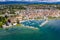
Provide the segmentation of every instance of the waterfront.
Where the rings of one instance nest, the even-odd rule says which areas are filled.
[[[0,40],[60,40],[60,5],[54,5],[56,4],[51,5],[53,4],[49,5],[45,4],[40,4],[26,5],[21,5],[15,4],[17,5],[0,5],[0,15],[1,13],[0,18]]]
[[[39,27],[40,24],[38,24],[39,23],[39,21],[33,21],[31,23],[34,23],[34,25],[30,25],[30,26],[33,26],[34,28],[27,28],[27,27],[24,27],[23,26],[21,27],[21,26],[14,26],[14,27],[10,28],[7,30],[2,29],[0,30],[0,40],[60,40],[60,20],[51,20],[45,25],[43,27]],[[38,29],[34,29],[36,26]],[[35,25],[35,27],[34,26]],[[25,23],[26,23],[26,22]],[[28,22],[27,22],[28,23]],[[41,22],[40,22],[41,23]],[[36,23],[37,23],[37,24]],[[38,24],[38,25],[37,25]],[[27,25],[28,26],[28,25]],[[37,25],[37,26],[36,25]]]

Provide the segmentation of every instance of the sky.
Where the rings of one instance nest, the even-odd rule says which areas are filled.
[[[0,0],[1,1],[33,1],[44,2],[56,2],[60,1],[60,0]]]

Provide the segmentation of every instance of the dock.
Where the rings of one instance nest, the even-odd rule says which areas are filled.
[[[46,22],[41,23],[40,27],[41,27],[48,23],[48,20],[44,21]]]

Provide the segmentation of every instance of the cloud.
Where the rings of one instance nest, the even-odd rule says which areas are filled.
[[[5,0],[0,0],[1,1],[7,1]]]
[[[40,2],[38,1],[43,2],[41,1],[53,2],[60,1],[60,0],[0,0],[1,1],[36,1]]]

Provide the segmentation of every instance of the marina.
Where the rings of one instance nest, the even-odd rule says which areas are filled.
[[[47,0],[51,2],[46,2],[43,0],[18,0],[12,1],[14,0],[10,1],[12,0],[7,1],[9,0],[1,0],[3,1],[0,0],[1,1],[0,4],[0,40],[60,40],[60,4],[57,3],[60,3],[60,2],[55,2],[58,0],[54,1],[56,0]],[[39,2],[42,1],[44,2]],[[5,2],[6,1],[8,2]]]

